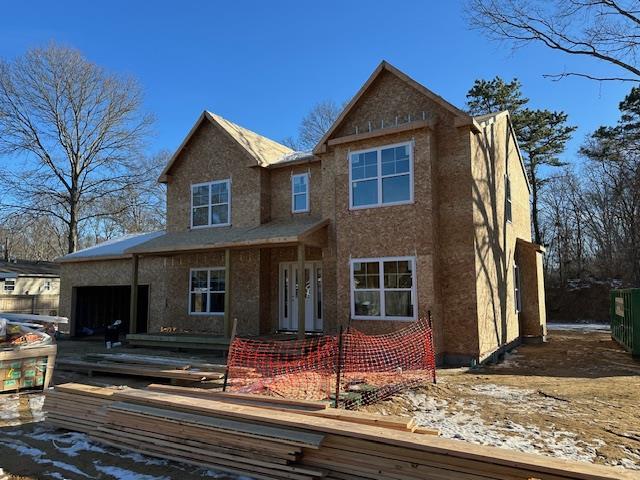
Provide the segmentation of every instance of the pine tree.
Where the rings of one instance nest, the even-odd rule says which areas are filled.
[[[507,82],[497,76],[491,80],[477,79],[467,94],[467,105],[470,115],[479,115],[509,110],[511,121],[523,155],[532,191],[532,225],[535,243],[542,243],[539,218],[539,193],[546,180],[540,173],[540,166],[559,167],[563,165],[558,156],[565,150],[566,143],[577,127],[567,125],[567,113],[547,110],[534,110],[525,108],[529,101],[521,92],[521,83],[517,79]]]

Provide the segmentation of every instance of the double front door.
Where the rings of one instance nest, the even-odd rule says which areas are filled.
[[[298,297],[301,293],[305,299],[305,331],[322,331],[322,273],[321,262],[306,262],[304,269],[304,279],[301,292],[300,285],[301,277],[297,262],[280,263],[279,274],[279,317],[280,329],[284,330],[297,331],[300,317]]]

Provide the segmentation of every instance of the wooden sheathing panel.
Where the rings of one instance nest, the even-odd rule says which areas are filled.
[[[531,240],[529,189],[512,132],[506,114],[497,116],[494,122],[484,124],[480,133],[473,136],[471,157],[472,163],[473,186],[472,190],[476,284],[476,298],[478,314],[479,359],[483,360],[497,349],[517,339],[520,335],[514,295],[514,267],[517,239]],[[510,179],[512,220],[508,221],[506,214],[506,177]],[[526,292],[533,297],[537,296],[537,287]]]

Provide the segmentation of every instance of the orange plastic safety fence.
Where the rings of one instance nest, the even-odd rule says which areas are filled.
[[[428,382],[435,381],[435,361],[431,328],[428,321],[420,320],[393,333],[381,335],[369,335],[352,328],[340,335],[328,335],[300,340],[258,340],[235,338],[230,347],[228,361],[229,390],[249,393],[256,393],[286,398],[335,401],[337,393],[339,405],[348,408],[374,403],[404,390]]]

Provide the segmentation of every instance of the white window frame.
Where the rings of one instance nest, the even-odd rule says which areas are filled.
[[[217,227],[225,227],[231,225],[231,204],[232,200],[231,179],[226,179],[222,180],[219,180],[194,184],[191,184],[190,199],[190,209],[189,213],[190,217],[190,228],[193,229]],[[211,224],[211,187],[215,185],[223,183],[227,184],[228,198],[227,210],[228,214],[228,222],[217,224]],[[193,223],[193,216],[194,204],[193,206],[194,188],[208,186],[209,190],[209,198],[207,206],[207,224],[194,226]],[[223,204],[215,204],[218,205],[225,205]]]
[[[513,218],[513,208],[511,190],[511,184],[509,175],[505,175],[505,216],[506,222],[511,223]]]
[[[224,310],[221,312],[209,312],[210,296],[211,293],[224,293],[226,298],[228,287],[225,282],[225,291],[213,291],[209,290],[211,273],[213,271],[224,271],[226,267],[208,267],[206,268],[193,268],[189,270],[189,280],[188,303],[188,314],[191,316],[222,316],[225,314]],[[192,292],[193,294],[192,281],[193,273],[200,271],[207,271],[207,295],[206,312],[192,312]]]
[[[16,279],[15,277],[13,278],[5,278],[4,281],[3,290],[6,292],[13,292],[15,291],[16,283]],[[8,287],[7,282],[12,282],[11,288],[6,288]]]
[[[306,213],[310,211],[310,177],[308,172],[299,174],[295,174],[291,176],[291,203],[292,213]],[[295,197],[304,194],[302,193],[295,193],[294,188],[295,179],[301,177],[305,177],[306,189],[304,195],[306,195],[306,201],[304,209],[296,210],[295,207]]]
[[[354,258],[350,260],[350,290],[351,318],[357,320],[374,320],[397,321],[416,321],[418,308],[416,304],[417,298],[417,280],[416,257],[412,256],[398,256],[395,257]],[[391,316],[386,316],[385,291],[404,291],[409,290],[404,288],[384,288],[384,263],[389,261],[410,261],[412,269],[411,303],[413,307],[413,316],[409,317]],[[363,262],[379,262],[380,285],[378,289],[364,289],[372,291],[379,291],[380,297],[380,307],[381,315],[377,316],[364,316],[355,314],[355,291],[354,264]]]
[[[378,147],[348,152],[349,188],[349,209],[354,210],[410,204],[414,202],[414,141],[410,141],[386,145]],[[409,151],[409,173],[382,175],[382,168],[381,151],[385,149],[399,147],[408,145]],[[410,195],[408,200],[382,203],[382,179],[405,175],[409,174],[409,179]],[[353,180],[352,175],[352,156],[356,154],[368,153],[373,151],[377,152],[377,176],[364,179]],[[377,179],[377,194],[378,202],[374,204],[353,206],[353,185],[354,181],[372,180]]]

